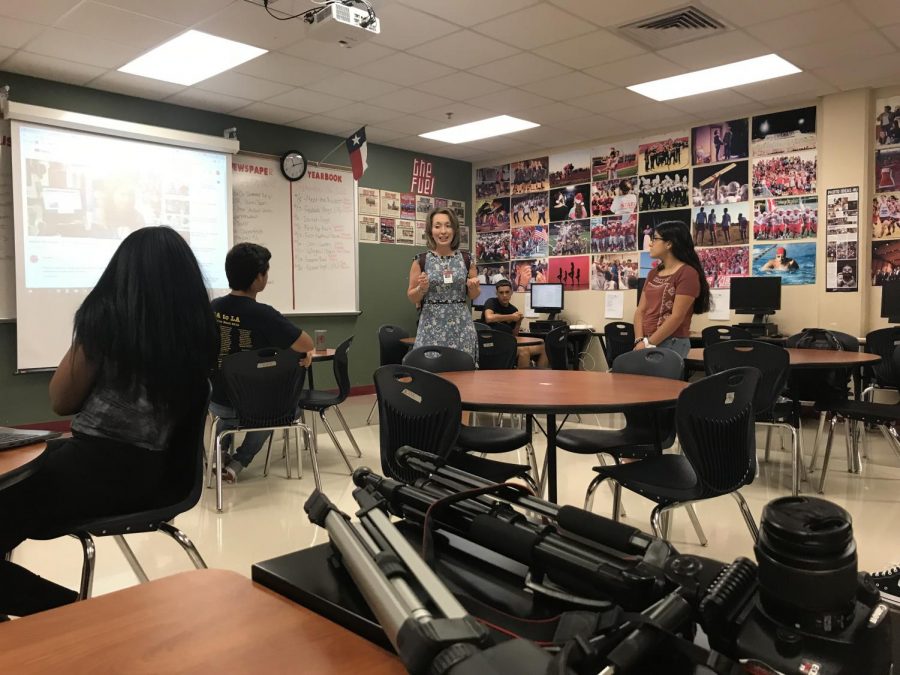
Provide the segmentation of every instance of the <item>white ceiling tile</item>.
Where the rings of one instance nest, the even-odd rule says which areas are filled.
[[[449,99],[431,94],[410,89],[403,89],[369,99],[368,103],[385,108],[410,113],[414,113],[444,105],[452,105],[453,101]]]
[[[651,53],[647,53],[591,68],[585,70],[586,73],[608,82],[626,86],[680,74],[686,72],[685,68]]]
[[[534,48],[568,39],[593,31],[593,26],[550,4],[542,3],[474,26],[475,31],[516,47],[523,44]]]
[[[464,144],[450,146],[441,150],[443,157],[470,162],[472,157],[480,157],[488,153],[488,151],[473,147],[470,147]]]
[[[865,58],[873,58],[889,54],[897,49],[878,30],[868,30],[862,32],[842,36],[841,40],[830,40],[781,51],[779,55],[802,69],[820,68],[832,65],[839,65],[849,60],[855,60]]]
[[[232,3],[220,11],[195,25],[194,28],[215,35],[261,48],[272,50],[279,50],[303,39],[306,34],[306,25],[300,20],[280,21],[268,15],[264,8],[260,5],[241,0]]]
[[[194,87],[190,87],[165,99],[165,102],[188,107],[217,112],[228,113],[250,104],[251,100],[198,89]]]
[[[603,81],[580,72],[570,72],[536,82],[520,85],[523,89],[561,101],[570,101],[572,98],[608,90],[615,88],[615,85]]]
[[[180,24],[186,26],[190,26],[199,21],[231,4],[234,0],[191,0],[187,2],[183,0],[154,0],[150,3],[146,0],[103,0],[104,4],[115,6],[127,10]]]
[[[570,72],[568,68],[557,63],[527,52],[517,54],[469,69],[473,73],[496,80],[510,86],[517,86]]]
[[[765,45],[741,31],[735,30],[661,50],[657,54],[661,57],[692,70],[704,69],[768,54],[772,51]]]
[[[503,16],[520,9],[536,4],[539,0],[454,0],[450,2],[446,0],[401,0],[402,4],[407,5],[462,26],[471,26],[498,17]]]
[[[379,124],[387,120],[394,119],[403,116],[396,111],[386,109],[360,102],[353,102],[330,111],[328,114],[332,117],[357,123],[357,126],[372,124]]]
[[[551,104],[530,108],[527,113],[529,121],[535,122],[541,124],[556,124],[564,122],[568,120],[581,118],[585,116],[585,110],[562,102],[556,102]]]
[[[70,60],[64,60],[18,51],[3,62],[3,69],[10,72],[25,74],[35,77],[72,84],[83,85],[104,73],[105,69],[85,64],[76,63]]]
[[[568,121],[563,128],[567,131],[571,130],[589,139],[597,139],[635,132],[639,129],[630,123],[612,119],[604,116],[595,115]]]
[[[45,25],[7,18],[0,18],[0,46],[16,49],[21,47],[45,29]]]
[[[345,137],[353,133],[358,128],[343,120],[338,120],[329,116],[318,115],[307,117],[293,121],[287,126],[313,131]],[[367,139],[369,139],[369,134],[367,128]],[[309,160],[312,161],[316,158],[310,157]]]
[[[202,81],[196,84],[196,88],[252,100],[264,100],[291,91],[293,86],[254,77],[233,71],[227,71]]]
[[[650,17],[672,9],[685,6],[685,0],[642,0],[638,2],[597,2],[597,0],[550,0],[553,4],[570,13],[599,25],[609,27],[616,27],[642,19]]]
[[[896,24],[882,29],[882,33],[896,46],[900,47],[900,24]]]
[[[356,69],[359,73],[405,86],[411,86],[452,73],[452,69],[434,62],[404,53],[397,52],[392,55]]]
[[[645,49],[606,30],[597,30],[590,33],[556,43],[544,46],[534,50],[537,54],[558,62],[575,69],[582,69],[644,53]]]
[[[184,26],[174,23],[152,18],[92,1],[87,1],[80,4],[56,23],[55,27],[107,40],[111,35],[116,37],[117,42],[145,50],[153,47],[185,31]]]
[[[851,5],[859,11],[868,21],[877,26],[885,26],[900,22],[900,4],[894,0],[850,0]]]
[[[339,45],[305,39],[279,50],[287,54],[335,68],[351,70],[386,57],[396,52],[389,48],[369,42],[359,44],[351,48],[346,48]]]
[[[850,61],[846,63],[813,70],[813,74],[844,91],[869,86],[876,87],[896,85],[900,80],[900,59],[892,58],[890,59],[866,59],[858,61]]]
[[[495,81],[465,72],[458,72],[450,75],[421,83],[416,88],[433,94],[456,99],[463,100],[497,91],[505,87]]]
[[[306,115],[306,112],[299,112],[294,109],[277,106],[266,103],[254,102],[249,105],[232,111],[231,114],[240,117],[276,124],[285,124],[298,119],[298,118]]]
[[[746,31],[774,50],[784,49],[788,45],[792,47],[816,42],[841,39],[845,35],[865,30],[870,27],[860,15],[843,2],[794,15],[787,19],[779,19],[749,26]]]
[[[442,63],[455,68],[466,69],[513,55],[520,50],[469,30],[462,30],[446,36],[432,40],[426,44],[407,50],[410,54]]]
[[[762,82],[736,87],[733,90],[751,99],[758,101],[766,101],[791,95],[804,96],[809,99],[835,92],[835,88],[829,83],[809,72],[803,72]]]
[[[9,17],[51,26],[64,14],[80,3],[83,0],[42,0],[38,2],[27,2],[19,0],[1,0],[0,5],[0,16]]]
[[[755,0],[751,3],[744,0],[703,0],[703,4],[716,13],[718,17],[735,26],[747,26],[788,16],[812,9],[825,7],[830,4],[834,4],[840,0]]]
[[[14,53],[14,49],[4,47],[0,47],[0,64],[2,64],[2,61]],[[0,67],[0,70],[2,70],[2,67]]]
[[[292,91],[275,96],[265,101],[272,104],[304,111],[310,114],[315,114],[339,108],[351,102],[347,99],[341,98],[307,89],[299,88]]]
[[[743,105],[750,106],[754,105],[755,101],[732,90],[723,90],[671,100],[666,103],[673,108],[684,112],[705,115],[708,111]]]
[[[182,85],[176,84],[116,71],[109,71],[88,83],[90,87],[106,91],[156,100],[160,100],[178,92],[187,89]]]
[[[553,103],[551,99],[521,89],[507,88],[492,94],[471,98],[467,103],[490,110],[500,114],[510,114],[517,115],[532,108]]]
[[[657,123],[661,125],[674,120],[679,120],[690,117],[683,112],[662,103],[649,100],[645,103],[634,107],[616,111],[611,111],[606,115],[614,120],[637,125],[643,127],[648,124]]]
[[[648,100],[646,97],[623,88],[615,89],[581,97],[573,98],[568,102],[573,105],[595,113],[604,113],[615,110],[619,110],[637,105]]]
[[[407,115],[405,116],[381,122],[377,125],[384,129],[403,132],[416,135],[442,128],[447,125],[441,125],[433,120],[414,115]]]
[[[481,150],[486,150],[496,152],[510,153],[529,152],[538,148],[532,143],[524,140],[519,137],[520,132],[479,140],[474,143]]]
[[[337,76],[341,70],[278,52],[269,52],[236,67],[234,71],[260,78],[297,86],[304,86],[331,77]]]
[[[25,49],[29,52],[62,59],[70,59],[78,62],[105,68],[119,68],[141,54],[139,49],[95,37],[53,28],[49,28],[30,42]]]
[[[587,139],[587,136],[573,132],[563,131],[559,128],[544,125],[539,127],[518,132],[517,135],[522,141],[532,144],[537,148],[544,149],[572,143]]]
[[[452,101],[451,102],[434,108],[417,112],[418,116],[430,119],[448,126],[452,125],[461,124],[488,118],[495,116],[497,112],[463,103]],[[448,118],[446,113],[452,113],[452,117]]]
[[[391,130],[373,126],[366,126],[366,132],[367,140],[374,143],[384,144],[407,135],[407,132]]]
[[[457,31],[458,26],[419,11],[410,7],[394,4],[376,12],[381,23],[381,32],[378,36],[371,38],[373,42],[399,50],[403,50],[432,41]]]
[[[311,90],[318,91],[359,101],[366,101],[374,97],[396,91],[400,86],[370,77],[366,77],[352,72],[344,71],[339,74],[306,86]]]

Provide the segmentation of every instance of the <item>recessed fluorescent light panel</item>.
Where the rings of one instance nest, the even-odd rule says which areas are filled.
[[[664,101],[724,89],[798,73],[800,69],[775,54],[755,58],[626,87],[627,89],[658,101]]]
[[[190,30],[146,53],[117,70],[127,73],[188,86],[209,78],[266,53],[266,50],[194,30]]]
[[[421,137],[455,144],[464,143],[538,127],[538,124],[506,115],[499,116],[465,124],[455,126],[432,132],[420,134]]]

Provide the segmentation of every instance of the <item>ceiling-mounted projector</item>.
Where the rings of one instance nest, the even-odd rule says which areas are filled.
[[[380,21],[366,10],[336,2],[323,7],[307,18],[309,24],[308,37],[323,42],[336,42],[346,47],[351,47],[367,40],[376,35],[380,34]]]

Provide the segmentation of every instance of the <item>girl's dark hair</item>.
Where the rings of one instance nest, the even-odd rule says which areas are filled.
[[[700,292],[694,303],[694,313],[699,314],[708,312],[710,308],[710,288],[698,256],[695,250],[689,227],[680,221],[665,221],[656,226],[654,234],[663,240],[672,244],[672,254],[680,261],[696,270],[699,276]],[[657,269],[662,269],[662,264]]]
[[[134,232],[122,241],[97,283],[76,312],[73,342],[81,346],[88,360],[98,367],[98,377],[129,392],[143,386],[150,402],[155,408],[179,412],[196,400],[216,363],[218,332],[199,264],[185,240],[169,227],[145,227]]]

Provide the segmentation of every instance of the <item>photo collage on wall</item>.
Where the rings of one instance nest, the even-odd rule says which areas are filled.
[[[859,187],[842,188],[828,189],[826,193],[826,292],[858,292],[859,194]]]
[[[646,276],[654,264],[648,253],[655,227],[668,220],[680,220],[688,225],[711,288],[729,288],[732,276],[779,274],[784,284],[814,284],[819,203],[816,194],[816,108],[811,107],[706,125],[644,139],[623,140],[592,149],[580,149],[476,170],[475,255],[482,282],[493,282],[502,277],[511,279],[516,291],[526,291],[532,282],[561,282],[570,290],[623,290],[637,287],[637,278]],[[900,240],[900,221],[896,222],[896,237]]]
[[[465,202],[461,200],[453,200],[409,193],[402,193],[374,188],[358,187],[359,242],[425,246],[425,223],[429,212],[434,208],[443,207],[452,209],[460,222],[460,248],[469,249],[471,245],[470,228],[466,220]]]
[[[874,176],[874,193],[872,207],[872,285],[881,285],[887,282],[900,280],[900,213],[900,96],[876,100]]]

